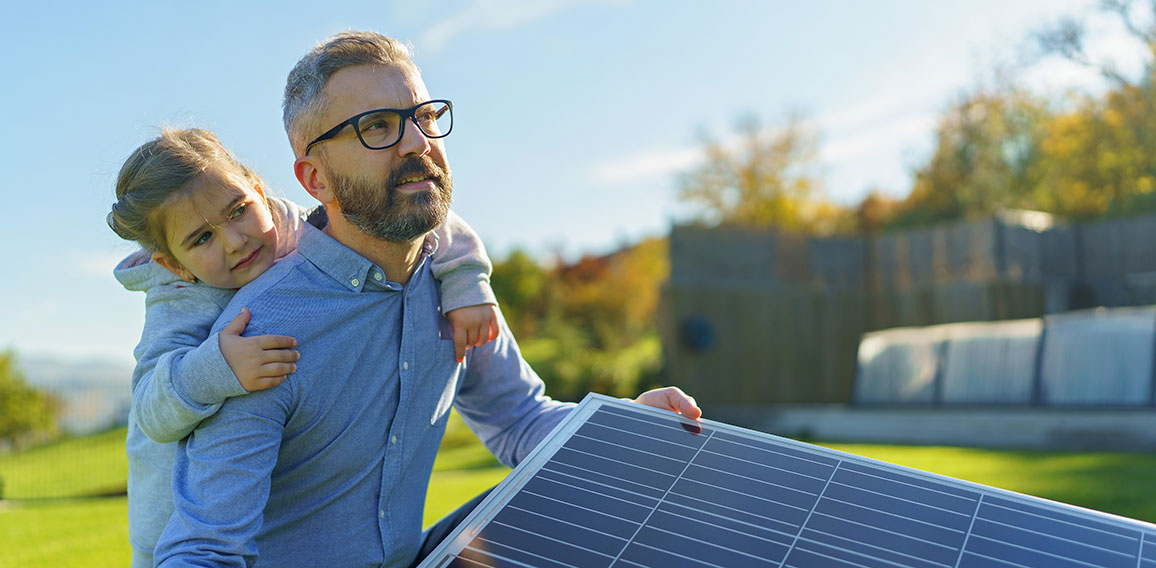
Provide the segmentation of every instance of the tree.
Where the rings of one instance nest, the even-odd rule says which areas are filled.
[[[927,164],[917,169],[911,191],[893,220],[892,226],[914,226],[985,215],[1002,208],[1025,207],[1030,200],[1030,193],[1042,175],[1036,165],[1049,111],[1045,101],[1001,80],[995,87],[978,89],[962,96],[941,119],[936,130],[936,147]]]
[[[16,367],[15,353],[9,352],[0,353],[0,447],[19,447],[28,442],[44,439],[56,435],[57,431],[56,419],[59,409],[59,401],[52,396],[28,385],[23,375]]]
[[[702,210],[701,221],[712,224],[748,227],[772,227],[794,232],[813,233],[831,233],[845,213],[824,198],[822,181],[816,172],[817,141],[815,133],[798,117],[792,117],[781,130],[766,130],[755,117],[746,117],[738,123],[736,144],[728,145],[704,135],[705,162],[678,177],[680,199],[699,205]]]
[[[1123,27],[1145,49],[1146,65],[1139,77],[1127,77],[1111,59],[1092,59],[1085,50],[1086,23],[1072,18],[1065,18],[1037,33],[1036,40],[1043,56],[1058,56],[1096,70],[1113,86],[1102,98],[1080,97],[1073,109],[1059,116],[1049,124],[1043,146],[1042,171],[1047,172],[1034,192],[1034,202],[1039,208],[1078,218],[1156,211],[1156,1],[1146,5],[1147,21],[1142,24],[1133,0],[1101,0],[1100,10],[1115,17]]]
[[[1041,57],[1058,56],[1097,71],[1117,87],[1151,85],[1151,62],[1148,66],[1148,71],[1140,81],[1133,80],[1122,73],[1115,61],[1108,59],[1093,59],[1085,50],[1086,23],[1069,15],[1041,29],[1033,35]],[[1145,46],[1150,63],[1156,56],[1156,19],[1144,25],[1137,18],[1134,0],[1101,0],[1098,5],[1101,11],[1109,13],[1115,17],[1129,34]],[[1148,4],[1149,18],[1156,18],[1156,1]]]
[[[495,263],[491,281],[492,286],[506,319],[516,336],[528,338],[534,335],[550,311],[553,302],[552,283],[546,271],[529,255],[521,250],[514,250],[507,258]]]

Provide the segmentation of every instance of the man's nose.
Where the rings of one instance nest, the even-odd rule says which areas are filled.
[[[399,143],[399,151],[403,156],[408,155],[425,155],[430,151],[431,147],[430,141],[421,130],[415,119],[409,118],[407,127],[404,129],[402,139]]]

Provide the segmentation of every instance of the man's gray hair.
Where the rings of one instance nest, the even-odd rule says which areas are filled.
[[[283,122],[295,155],[303,156],[311,132],[315,136],[320,134],[317,122],[325,110],[325,102],[321,94],[329,79],[338,71],[347,67],[368,64],[384,65],[391,64],[405,64],[417,69],[411,58],[409,46],[397,40],[377,33],[364,31],[345,31],[325,40],[299,60],[288,76],[283,103]]]

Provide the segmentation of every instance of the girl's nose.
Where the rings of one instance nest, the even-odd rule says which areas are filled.
[[[236,252],[242,250],[247,240],[247,238],[244,233],[232,227],[227,227],[221,231],[222,233],[224,244],[228,252]]]

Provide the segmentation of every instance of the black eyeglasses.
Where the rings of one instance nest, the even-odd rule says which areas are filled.
[[[310,142],[305,149],[305,155],[316,144],[335,137],[348,125],[352,126],[362,144],[367,148],[373,150],[385,149],[397,144],[402,138],[406,121],[412,121],[423,135],[432,139],[446,137],[453,128],[452,102],[444,99],[427,101],[407,109],[375,109],[358,114],[342,122]]]

